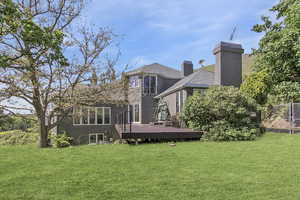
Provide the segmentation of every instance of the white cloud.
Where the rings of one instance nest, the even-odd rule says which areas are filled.
[[[208,60],[208,62],[213,62],[212,48],[220,41],[228,39],[234,26],[238,25],[237,42],[241,42],[248,51],[252,47],[256,47],[259,40],[259,35],[250,31],[252,25],[259,22],[259,17],[275,4],[280,0],[277,0],[211,0],[207,1],[193,0],[143,0],[139,1],[135,0],[116,0],[104,1],[94,0],[88,11],[87,17],[101,24],[120,27],[121,33],[126,35],[125,44],[127,41],[126,52],[129,48],[130,62],[137,66],[153,63],[154,59],[149,58],[155,58],[155,62],[166,63],[164,64],[175,63],[180,64],[183,59],[191,59],[196,61],[203,58]],[[151,38],[151,44],[146,40]],[[157,50],[157,46],[162,47]]]

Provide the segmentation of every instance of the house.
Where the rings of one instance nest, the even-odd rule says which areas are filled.
[[[155,110],[159,101],[162,100],[166,102],[170,115],[174,116],[182,111],[186,99],[196,91],[203,93],[211,86],[216,85],[234,86],[239,87],[242,81],[242,57],[244,50],[240,44],[220,42],[213,51],[216,58],[216,63],[214,67],[214,73],[200,68],[195,70],[191,61],[184,61],[180,71],[157,63],[143,66],[132,71],[127,72],[126,75],[129,84],[127,94],[122,91],[114,92],[122,95],[118,97],[124,103],[107,103],[109,102],[96,103],[95,107],[82,108],[74,108],[74,113],[78,112],[82,115],[74,115],[63,121],[58,128],[59,133],[66,131],[78,144],[94,144],[117,139],[123,137],[117,127],[119,114],[122,112],[123,122],[132,122],[141,132],[145,133],[144,128],[149,134],[151,131],[151,126],[141,126],[155,121]],[[176,133],[180,132],[181,137],[185,137],[181,130],[172,130],[173,133],[172,138],[176,137]],[[168,132],[169,130],[157,129],[158,133]],[[192,131],[184,130],[189,133],[191,138],[194,136]],[[116,97],[111,96],[112,100]]]
[[[242,54],[245,52],[240,44],[236,44],[223,42],[217,45],[213,52],[216,57],[215,71],[213,72],[206,70],[200,68],[193,73],[193,65],[190,61],[185,61],[182,65],[182,70],[185,77],[166,90],[155,97],[157,99],[162,99],[167,102],[169,109],[170,115],[173,116],[182,111],[184,103],[189,96],[193,95],[194,92],[197,91],[203,94],[207,88],[211,86],[216,85],[232,86],[239,87],[242,82]]]

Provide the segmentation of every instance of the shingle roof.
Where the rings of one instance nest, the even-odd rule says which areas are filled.
[[[200,69],[195,72],[179,81],[165,91],[155,97],[156,98],[158,98],[163,97],[176,91],[182,88],[188,87],[201,88],[206,88],[212,85],[214,85],[214,72],[210,72],[202,69]]]
[[[179,79],[183,78],[182,73],[179,71],[174,69],[157,63],[152,63],[154,64],[146,65],[145,65],[141,67],[134,70],[130,71],[125,74],[129,75],[133,75],[141,73],[149,73],[158,74],[164,77],[174,79]]]

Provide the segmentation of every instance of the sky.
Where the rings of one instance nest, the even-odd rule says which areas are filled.
[[[250,31],[254,24],[261,23],[261,15],[270,15],[269,9],[279,1],[275,0],[93,0],[86,8],[81,18],[81,22],[94,27],[109,27],[117,34],[122,54],[119,63],[120,66],[129,64],[130,68],[135,68],[145,64],[158,63],[175,68],[179,69],[183,60],[191,60],[197,67],[200,59],[205,59],[205,64],[213,64],[215,59],[212,52],[217,43],[221,41],[229,41],[230,35],[236,25],[237,29],[233,42],[241,43],[244,48],[246,53],[251,53],[251,48],[257,48],[261,34]]]

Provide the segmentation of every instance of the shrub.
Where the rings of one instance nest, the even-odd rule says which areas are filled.
[[[11,131],[1,132],[0,137],[0,145],[20,145],[37,143],[39,137],[37,132],[33,132],[29,131],[30,132],[26,132],[19,130],[15,130]]]
[[[254,100],[242,94],[237,88],[231,87],[216,86],[208,89],[204,96],[197,93],[187,99],[184,111],[181,117],[190,128],[200,130],[205,132],[203,139],[218,141],[239,140],[253,140],[256,136],[260,135],[259,122],[256,117],[258,110],[257,106]]]
[[[71,137],[67,136],[67,135],[65,132],[64,134],[52,135],[51,136],[52,143],[54,147],[59,148],[67,147],[70,146],[73,140]]]

